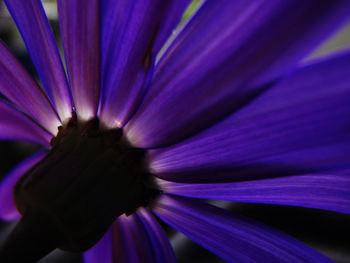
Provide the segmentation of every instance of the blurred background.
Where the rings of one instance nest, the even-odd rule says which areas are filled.
[[[330,257],[337,263],[350,263],[350,216],[332,212],[322,211],[322,210],[270,205],[261,205],[221,202],[215,202],[215,205],[228,209],[240,214],[257,220],[265,224],[276,228],[304,242]],[[33,76],[36,76],[36,72],[26,51],[26,49],[17,29],[6,9],[2,1],[0,0],[0,39],[4,41],[22,63]],[[181,234],[174,231],[163,224],[164,228],[169,236],[175,250],[179,263],[202,262],[223,262],[222,260],[194,243]],[[0,179],[4,177],[16,164],[34,152],[38,150],[38,147],[24,143],[8,141],[0,141]],[[350,22],[329,40],[313,53],[307,60],[310,60],[350,47]],[[40,261],[42,263],[64,262],[67,263],[78,263],[82,262],[81,255],[56,251]],[[56,0],[43,0],[44,7],[46,11],[58,43],[60,43],[60,37],[57,18]],[[15,223],[0,222],[0,245]],[[187,20],[200,4],[202,0],[194,0],[186,12],[180,24],[182,24]],[[173,35],[176,35],[176,29]]]

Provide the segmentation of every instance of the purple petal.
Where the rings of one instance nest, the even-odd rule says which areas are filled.
[[[107,233],[94,247],[84,254],[85,263],[109,263],[116,262],[121,263],[125,262],[160,263],[167,262],[171,263],[176,261],[172,248],[164,232],[150,213],[145,208],[140,208],[137,213],[127,217],[128,216],[123,215],[119,217]]]
[[[40,152],[28,158],[23,161],[15,168],[1,181],[0,188],[0,218],[3,220],[17,220],[20,216],[15,206],[13,198],[13,189],[16,183],[22,175],[43,158],[46,154],[46,152]]]
[[[244,105],[262,92],[271,81],[289,72],[296,64],[345,21],[350,15],[350,1],[315,0],[307,1],[268,1],[262,0],[252,1],[240,0],[236,1],[224,0],[206,1],[188,25],[176,38],[157,66],[150,90],[142,105],[127,127],[129,140],[139,147],[159,147],[175,143],[213,124]]]
[[[140,231],[140,225],[134,222],[137,218],[134,214],[128,217],[124,215],[120,216],[116,222],[113,226],[113,237],[115,241],[113,244],[113,258],[115,262],[122,263],[134,262],[136,263],[140,261],[139,255],[142,254],[141,250],[147,253],[148,251],[146,247],[142,243],[140,248],[136,246],[138,232]]]
[[[102,22],[101,26],[102,76],[101,74],[102,82],[100,114],[103,122],[110,127],[122,126],[128,119],[135,110],[144,94],[150,74],[152,73],[153,63],[158,52],[181,18],[182,14],[190,0],[148,0],[144,1],[138,0],[123,0],[117,1],[105,0],[101,2],[101,14]]]
[[[195,200],[179,197],[163,195],[160,199],[154,211],[161,219],[196,242],[228,262],[233,262],[260,263],[264,262],[273,263],[296,263],[333,262],[309,247],[294,239],[280,232],[237,215],[229,212]]]
[[[206,184],[195,184],[177,183],[159,180],[159,185],[164,192],[188,197],[192,197],[205,199],[224,200],[240,202],[256,203],[275,204],[299,206],[322,209],[350,214],[350,170],[342,170],[331,173],[315,174],[310,174],[277,178],[228,183]]]
[[[182,182],[226,182],[296,174],[309,173],[320,170],[346,167],[350,162],[350,120],[348,116],[350,111],[350,105],[348,99],[350,95],[350,52],[318,63],[303,67],[270,89],[248,105],[225,120],[205,131],[185,141],[170,147],[152,151],[150,157],[151,168],[156,175],[167,180]]]
[[[0,93],[4,95],[9,100],[18,106],[21,110],[25,112],[53,134],[57,134],[57,127],[61,124],[56,114],[47,98],[32,78],[2,42],[0,40]]]
[[[46,146],[48,146],[52,135],[40,127],[23,113],[17,110],[2,100],[0,100],[0,139],[7,139],[28,141]]]
[[[98,101],[99,96],[100,74],[100,21],[99,17],[100,13],[99,4],[99,0],[91,0],[87,1],[81,0],[74,1],[61,0],[57,1],[61,33],[71,89],[77,114],[81,118],[87,120],[95,116],[97,111]]]
[[[147,209],[141,208],[138,211],[138,215],[148,233],[152,246],[155,256],[155,262],[161,263],[164,262],[171,263],[175,263],[176,259],[175,255],[168,238],[163,230],[155,219],[150,212],[149,213]]]
[[[154,248],[151,236],[150,236],[148,231],[153,231],[146,227],[140,217],[137,213],[127,217],[123,216],[118,218],[119,226],[120,227],[115,233],[118,239],[122,244],[118,244],[118,249],[115,250],[115,262],[136,262],[148,263],[158,262],[156,257],[155,250],[158,248]],[[154,235],[152,232],[152,236],[154,239]]]
[[[85,263],[113,263],[113,232],[112,227],[96,245],[89,250],[83,254],[84,260]]]
[[[43,8],[40,0],[4,0],[4,1],[20,32],[35,66],[39,76],[48,95],[56,109],[62,121],[71,117],[71,113],[72,109],[70,96],[64,71],[53,34]]]

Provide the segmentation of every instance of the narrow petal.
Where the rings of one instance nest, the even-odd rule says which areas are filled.
[[[119,228],[114,232],[116,239],[115,243],[118,247],[115,252],[114,262],[122,263],[133,262],[148,263],[158,262],[156,255],[157,249],[162,250],[163,246],[158,248],[154,247],[154,239],[156,234],[152,232],[153,230],[148,227],[144,212],[141,216],[137,213],[129,216],[122,216],[118,218]],[[169,258],[170,262],[173,259]],[[166,247],[168,244],[163,245]],[[120,244],[117,244],[119,240]]]
[[[84,254],[85,263],[124,263],[132,262],[135,263],[139,262],[141,263],[145,262],[156,263],[162,263],[166,262],[173,263],[176,261],[172,248],[164,232],[150,213],[145,209],[141,207],[135,214],[128,216],[123,215],[118,218],[107,233],[94,247]]]
[[[17,110],[2,100],[0,100],[0,139],[22,140],[31,142],[43,145],[48,147],[52,135],[40,127],[23,113]]]
[[[70,83],[76,111],[79,117],[86,120],[96,116],[99,96],[100,74],[100,12],[98,0],[91,0],[87,1],[81,0],[73,1],[57,0],[60,26],[64,50]]]
[[[296,1],[264,0],[251,1],[241,0],[236,1],[226,0],[206,1],[194,17],[174,41],[157,66],[150,90],[142,105],[127,127],[129,140],[135,145],[148,148],[169,145],[184,139],[213,124],[244,105],[262,92],[271,81],[286,74],[305,56],[340,26],[350,14],[350,1],[314,0],[300,2]]]
[[[144,254],[139,250],[142,250],[147,253],[148,252],[147,247],[142,244],[140,248],[137,247],[135,243],[138,241],[134,238],[137,238],[138,231],[140,231],[139,224],[137,224],[137,218],[134,214],[128,217],[124,215],[120,216],[114,224],[113,227],[113,237],[115,241],[113,244],[113,262],[124,263],[132,262],[136,263],[140,262],[139,255]]]
[[[86,252],[83,255],[85,263],[114,263],[113,260],[113,227],[112,227],[97,244],[92,248]]]
[[[35,66],[39,76],[48,95],[56,109],[62,121],[70,117],[72,111],[70,94],[68,88],[65,74],[58,51],[53,34],[43,8],[42,4],[40,0],[4,0],[4,1],[20,32]]]
[[[350,95],[350,52],[302,68],[270,89],[245,107],[228,118],[207,130],[179,144],[166,148],[153,151],[150,156],[150,162],[154,173],[164,179],[182,182],[224,182],[272,177],[277,176],[310,173],[321,170],[347,167],[350,161],[350,121],[348,117],[350,110],[348,99]]]
[[[176,263],[176,258],[173,250],[168,238],[165,233],[161,227],[149,211],[143,208],[138,210],[138,215],[148,233],[152,245],[153,251],[155,255],[155,262],[161,263],[165,262],[170,263]]]
[[[0,93],[31,117],[53,134],[57,134],[57,127],[61,124],[55,112],[47,98],[39,87],[23,67],[11,53],[4,44],[0,40]]]
[[[342,170],[331,173],[315,174],[310,174],[267,179],[228,183],[206,184],[195,184],[177,183],[159,180],[159,185],[164,192],[188,197],[192,197],[205,199],[224,200],[240,202],[290,205],[322,209],[350,214],[350,170]]]
[[[101,30],[102,74],[102,89],[100,111],[101,118],[105,125],[112,127],[121,126],[124,124],[135,110],[144,94],[150,74],[152,73],[153,63],[158,52],[180,20],[183,12],[191,0],[170,0],[166,1],[162,0],[123,0],[119,1],[105,0],[101,3],[102,32]]]
[[[40,152],[28,158],[23,161],[15,168],[1,181],[0,186],[0,218],[3,220],[14,220],[19,219],[20,215],[17,210],[13,198],[13,189],[16,183],[22,175],[38,162],[45,156],[46,152]]]
[[[199,244],[228,262],[234,262],[259,263],[263,262],[276,263],[288,263],[292,262],[296,263],[333,262],[311,248],[292,238],[282,233],[275,230],[219,208],[194,200],[187,198],[163,195],[160,199],[154,211],[161,219]]]

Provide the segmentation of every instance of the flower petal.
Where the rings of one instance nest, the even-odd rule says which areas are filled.
[[[286,74],[306,55],[343,23],[350,14],[350,1],[315,0],[299,2],[299,1],[260,0],[252,1],[240,0],[236,1],[224,0],[206,1],[188,25],[176,38],[157,66],[151,88],[141,106],[127,127],[128,137],[135,146],[149,148],[169,145],[184,139],[213,124],[244,105],[262,92],[271,81]]]
[[[47,98],[39,87],[23,67],[11,53],[4,44],[0,40],[0,93],[39,123],[45,128],[53,134],[57,134],[57,127],[61,124],[56,114]]]
[[[134,262],[136,263],[141,261],[140,256],[145,253],[147,258],[148,257],[147,253],[149,253],[148,244],[143,245],[142,243],[140,247],[136,246],[140,244],[136,243],[143,241],[142,237],[142,233],[138,232],[143,230],[141,229],[139,224],[138,224],[136,215],[134,214],[128,217],[124,215],[121,216],[117,219],[117,223],[114,223],[113,228],[113,237],[115,241],[113,244],[113,257],[114,261],[120,263]],[[137,235],[141,235],[139,240],[137,239]]]
[[[40,127],[23,113],[17,110],[11,106],[7,103],[0,99],[0,139],[7,139],[28,141],[46,146],[48,146],[52,135]]]
[[[102,120],[105,125],[112,127],[120,126],[124,124],[135,110],[144,94],[156,55],[181,18],[183,12],[191,0],[148,0],[144,1],[138,0],[123,0],[119,1],[107,0],[101,1],[102,23],[101,40],[102,62],[102,86],[100,115]]]
[[[17,210],[13,198],[13,189],[16,183],[22,175],[43,158],[46,154],[46,152],[39,152],[24,160],[16,167],[1,181],[0,186],[0,218],[3,220],[14,220],[19,219],[20,215]]]
[[[90,0],[88,1],[80,0],[73,1],[57,0],[60,26],[64,50],[70,83],[76,111],[79,117],[86,120],[90,119],[96,115],[99,97],[100,73],[100,9],[98,0]]]
[[[128,216],[123,215],[118,218],[111,228],[99,243],[83,255],[86,263],[101,263],[99,262],[110,263],[115,262],[122,263],[133,262],[135,263],[140,262],[160,263],[167,262],[172,263],[176,261],[172,248],[164,232],[150,213],[145,208],[140,208],[135,214]]]
[[[169,242],[164,244],[160,243],[160,240],[156,240],[159,228],[157,228],[157,232],[152,232],[156,229],[151,229],[149,223],[149,218],[145,217],[146,212],[142,212],[142,216],[139,212],[128,217],[122,216],[118,218],[119,228],[114,232],[117,238],[116,245],[120,240],[120,243],[115,251],[115,262],[138,262],[143,263],[164,262],[166,261],[158,261],[158,259],[162,259],[164,255],[160,253],[165,253],[169,251]],[[174,262],[174,257],[169,258],[169,262]],[[160,247],[154,247],[160,244]]]
[[[187,198],[163,195],[160,199],[154,211],[161,219],[196,242],[228,262],[239,262],[256,263],[260,262],[279,263],[284,263],[296,262],[294,263],[333,262],[309,247],[294,239],[280,232],[219,208],[194,200]]]
[[[161,263],[163,262],[172,263],[176,263],[176,258],[172,247],[165,233],[158,223],[149,211],[141,207],[138,211],[138,215],[148,233],[152,245],[153,251],[155,255],[155,262]]]
[[[224,200],[240,202],[256,203],[275,204],[299,206],[322,209],[350,214],[350,169],[320,174],[310,174],[267,179],[228,183],[206,184],[195,184],[177,183],[161,180],[159,180],[158,184],[164,192],[188,197],[192,197],[205,199]]]
[[[113,258],[113,234],[112,227],[96,245],[89,250],[83,254],[84,260],[85,263],[114,263]]]
[[[150,157],[151,166],[154,173],[164,179],[182,182],[225,182],[306,173],[327,169],[342,168],[350,163],[350,122],[349,118],[350,106],[348,99],[350,95],[350,53],[342,55],[301,68],[257,98],[248,105],[228,118],[198,135],[176,145],[164,149],[154,150]]]
[[[45,89],[48,95],[56,109],[62,121],[70,117],[72,111],[70,94],[68,88],[65,74],[58,51],[53,34],[43,8],[40,0],[4,0],[11,15],[16,23],[39,75]]]

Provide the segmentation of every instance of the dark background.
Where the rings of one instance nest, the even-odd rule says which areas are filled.
[[[246,204],[219,202],[215,204],[240,214],[257,220],[268,225],[276,228],[302,241],[328,256],[338,263],[350,263],[350,215],[345,215],[337,213],[319,210],[284,206]],[[202,262],[223,262],[223,261],[191,241],[181,234],[174,231],[168,227],[163,225],[169,236],[175,250],[179,263]],[[17,56],[32,75],[35,76],[35,71],[16,28],[3,5],[2,0],[0,0],[0,39],[4,41]],[[0,179],[21,160],[38,150],[38,146],[18,142],[0,141]],[[324,54],[332,50],[348,46],[350,42],[350,27],[349,27],[325,45],[311,56],[311,58]],[[65,253],[58,250],[39,262],[46,263],[58,262],[73,263],[82,262],[81,256],[77,254]],[[44,2],[57,39],[59,35],[57,21],[57,14],[55,8],[55,1],[44,1]],[[15,223],[0,222],[0,245]]]

